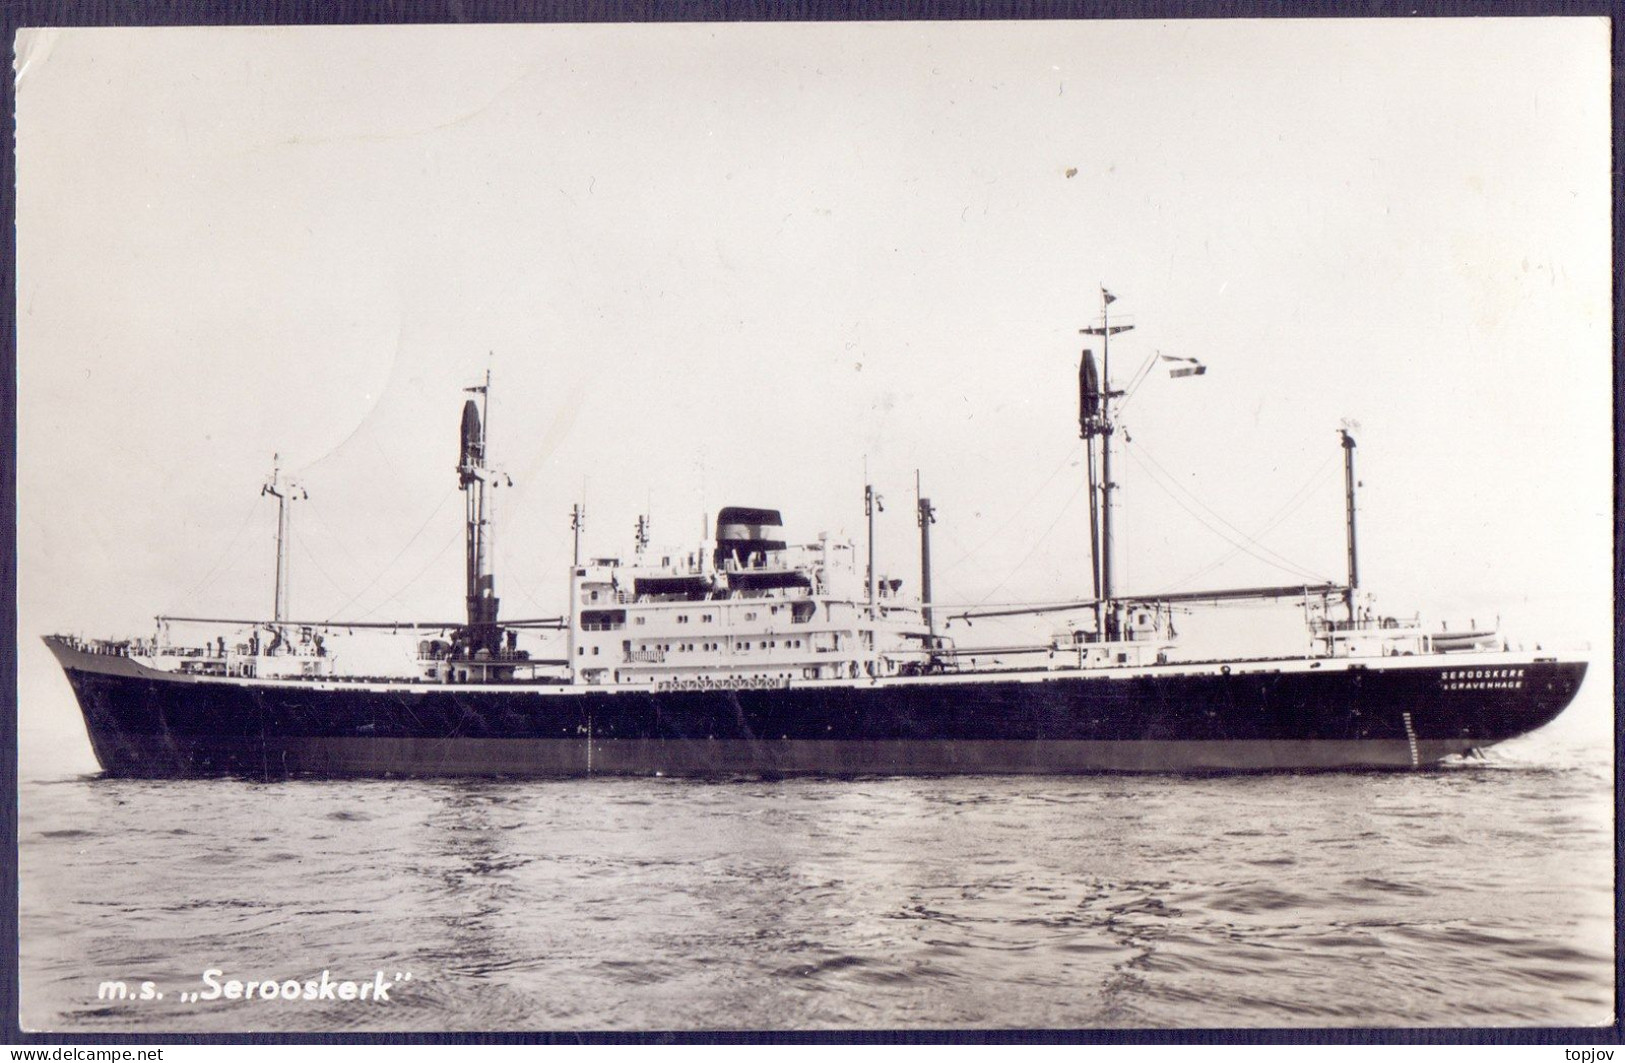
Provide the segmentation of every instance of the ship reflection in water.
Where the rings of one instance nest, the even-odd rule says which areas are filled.
[[[1612,1020],[1611,770],[1601,754],[1558,745],[1542,734],[1453,769],[1421,774],[691,781],[631,778],[537,782],[389,780],[263,784],[238,781],[53,780],[23,784],[21,1018],[24,1028],[55,1030],[571,1030],[1582,1025]],[[371,977],[376,970],[413,973],[385,1002],[177,1001],[211,967],[237,978]],[[153,980],[164,1001],[98,1001],[99,982]]]

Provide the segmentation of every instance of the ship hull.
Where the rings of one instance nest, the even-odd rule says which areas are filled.
[[[1368,663],[1249,662],[1244,666],[1167,666],[1106,674],[1065,671],[934,677],[850,684],[748,685],[718,689],[595,691],[548,685],[475,686],[213,679],[153,671],[128,658],[96,656],[49,639],[77,696],[98,761],[110,775],[150,777],[229,775],[273,779],[301,776],[509,776],[795,774],[915,775],[1413,769],[1532,731],[1556,717],[1571,701],[1585,673],[1585,663],[1507,654]]]

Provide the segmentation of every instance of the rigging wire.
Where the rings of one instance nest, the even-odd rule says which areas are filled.
[[[347,589],[339,584],[335,578],[322,566],[316,554],[311,548],[309,544],[298,532],[296,526],[291,530],[293,539],[299,546],[306,557],[317,570],[341,596],[348,593]]]
[[[1062,519],[1070,510],[1073,503],[1084,488],[1084,484],[1080,482],[1044,533],[1035,541],[1027,553],[996,587],[991,590],[976,604],[981,605],[1009,583],[1056,528]]]
[[[503,579],[517,586],[521,593],[540,614],[544,614],[557,606],[550,607],[542,604],[525,581],[520,576],[514,568],[504,569]]]
[[[451,495],[459,489],[454,483],[445,493],[428,516],[408,541],[391,561],[378,571],[371,581],[329,616],[328,620],[352,606],[359,598],[370,590],[399,561],[417,540],[439,513]],[[379,606],[393,599],[393,595],[378,604]]]
[[[326,520],[321,510],[315,506],[312,498],[308,495],[300,501],[311,514],[337,547],[344,558],[354,570],[360,570],[362,566],[347,549],[342,538]]]
[[[454,542],[463,537],[463,530],[458,528],[434,556],[426,563],[408,580],[393,593],[356,619],[363,620],[371,616],[385,605],[394,602],[400,603],[399,595],[416,584],[416,583],[430,567],[437,563]]]
[[[1325,470],[1335,459],[1335,455],[1326,460],[1268,522],[1252,535],[1255,542],[1278,526],[1305,504],[1324,490],[1329,482],[1321,478]],[[1219,567],[1241,552],[1241,547],[1235,546],[1208,565],[1173,584],[1167,590],[1172,591],[1184,586]]]
[[[507,549],[508,533],[513,529],[513,515],[517,507],[510,504],[492,518],[501,517],[504,534],[496,537],[496,548],[503,580],[513,580],[532,604],[544,612],[551,608],[539,602],[523,579],[519,565],[514,562],[514,552]],[[530,557],[551,553],[562,556],[567,553],[564,535],[558,528],[562,526],[562,521],[546,521],[541,526],[540,535],[532,527],[526,539],[533,547],[538,541],[553,549],[549,550],[531,549],[523,552],[523,556]],[[521,488],[515,487],[507,497],[512,500]]]
[[[180,599],[181,606],[191,601],[207,587],[217,576],[221,574],[229,559],[234,559],[238,556],[235,552],[236,545],[260,508],[260,497],[256,496],[247,511],[242,522],[214,564],[200,582]],[[178,607],[169,612],[179,611]]]
[[[1206,503],[1192,491],[1179,482],[1178,478],[1158,462],[1152,454],[1141,445],[1136,445],[1143,456],[1160,472],[1167,482],[1184,494],[1216,520],[1251,543],[1256,538],[1249,535]],[[1275,558],[1280,564],[1299,569],[1301,574],[1319,577],[1310,570],[1260,543],[1256,543],[1261,550]],[[1125,437],[1125,443],[1132,442]]]
[[[1160,358],[1160,351],[1153,351],[1134,376],[1122,400],[1117,407],[1117,414],[1119,418],[1138,390],[1149,377],[1151,370]]]
[[[1207,507],[1214,517],[1232,530],[1241,541],[1211,523],[1159,480],[1156,472],[1151,465],[1147,465],[1136,452],[1144,448],[1137,445],[1133,447],[1125,445],[1122,450],[1151,476],[1153,481],[1183,509],[1201,524],[1216,535],[1255,558],[1279,570],[1295,576],[1325,582],[1321,576],[1251,540],[1246,534]],[[1171,476],[1157,464],[1156,469],[1171,480]],[[1204,505],[1192,493],[1191,498],[1199,505]],[[1254,545],[1264,553],[1253,550]]]
[[[545,613],[549,611],[549,607],[542,604],[532,593],[527,585],[516,577],[511,575],[508,577],[517,586],[527,601],[540,613]]]
[[[1046,488],[1075,455],[1074,446],[1069,445],[1059,461],[1047,477],[1020,506],[1013,508],[1004,522],[975,547],[964,553],[950,565],[943,569],[941,575],[945,576],[1001,535],[1017,517],[1021,515]]]

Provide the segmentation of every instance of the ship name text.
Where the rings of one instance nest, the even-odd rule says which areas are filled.
[[[1441,688],[1447,690],[1502,689],[1521,689],[1523,685],[1524,668],[1480,668],[1444,671],[1440,675]]]

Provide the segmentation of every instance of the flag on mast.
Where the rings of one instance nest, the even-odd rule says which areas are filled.
[[[1163,355],[1158,355],[1162,361],[1169,362],[1182,363],[1179,368],[1170,369],[1170,378],[1176,378],[1185,377],[1205,374],[1207,367],[1194,358]]]
[[[1116,301],[1116,297],[1102,286],[1101,291],[1104,303],[1108,305]]]

